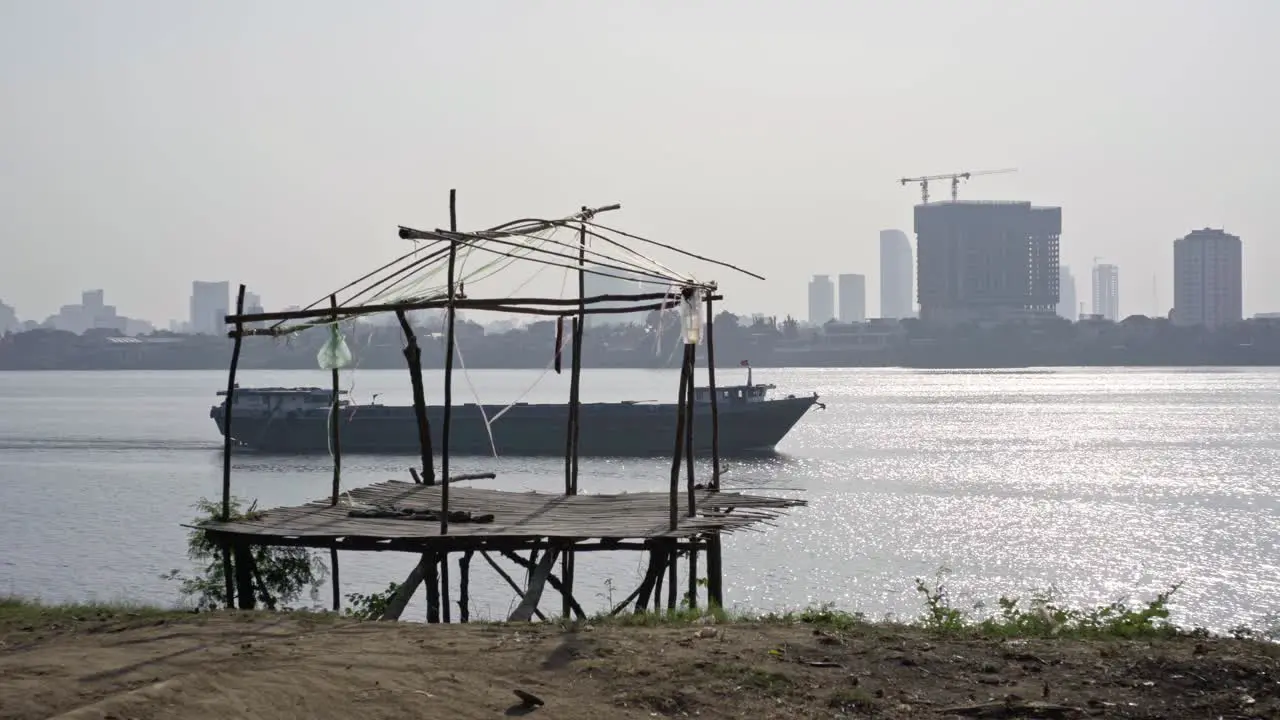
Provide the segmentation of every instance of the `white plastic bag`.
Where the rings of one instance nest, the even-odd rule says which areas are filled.
[[[330,325],[330,337],[318,352],[317,359],[320,369],[333,370],[349,366],[353,358],[352,354],[336,323]]]
[[[684,343],[692,345],[696,345],[700,343],[702,332],[701,318],[696,293],[690,293],[683,297],[680,306]]]

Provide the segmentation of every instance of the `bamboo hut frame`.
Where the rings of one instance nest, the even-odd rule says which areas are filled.
[[[720,299],[716,284],[679,274],[629,248],[626,242],[645,243],[762,279],[740,268],[597,223],[596,216],[620,209],[620,205],[588,208],[561,220],[524,219],[474,233],[458,232],[456,191],[449,191],[450,229],[426,231],[400,226],[400,238],[431,243],[420,258],[419,247],[298,311],[244,313],[245,286],[240,285],[235,314],[226,317],[234,343],[226,394],[221,518],[198,525],[223,547],[227,607],[253,608],[256,570],[252,565],[251,545],[297,546],[329,549],[334,610],[341,609],[337,549],[416,552],[422,557],[391,602],[386,616],[397,618],[420,583],[426,585],[428,622],[450,621],[448,555],[459,552],[459,620],[468,621],[469,563],[477,551],[522,598],[511,619],[543,617],[538,605],[545,584],[561,592],[563,615],[585,616],[573,595],[575,553],[606,550],[642,550],[649,553],[648,569],[639,587],[611,612],[618,613],[634,601],[636,610],[661,607],[662,574],[667,574],[667,609],[677,608],[677,555],[688,557],[687,603],[698,604],[697,554],[706,552],[708,604],[723,606],[721,534],[765,521],[804,501],[720,493],[719,425],[714,360],[714,302]],[[438,534],[406,533],[381,521],[340,518],[341,438],[338,408],[338,370],[332,370],[333,414],[330,440],[334,459],[332,492],[326,502],[273,510],[247,521],[230,518],[233,400],[243,337],[288,335],[302,329],[390,311],[396,315],[403,332],[421,449],[422,468],[410,468],[414,483],[386,483],[347,492],[348,498],[417,503],[439,518]],[[526,531],[516,526],[476,532],[474,527],[451,527],[455,506],[520,508],[539,501],[528,493],[459,489],[451,505],[451,484],[473,476],[450,477],[450,443],[456,311],[470,309],[545,316],[571,320],[570,398],[564,462],[563,503],[571,512],[558,520],[564,524]],[[634,528],[622,534],[597,528],[610,523],[604,504],[623,503],[634,512],[655,507],[659,493],[579,497],[578,447],[582,340],[587,315],[674,309],[704,304],[712,435],[711,475],[704,484],[695,483],[693,437],[695,343],[684,342],[665,528]],[[576,298],[468,298],[459,275],[459,253],[478,249],[500,257],[562,267],[577,274]],[[435,468],[421,369],[421,349],[405,313],[424,309],[445,310],[445,359],[439,475]],[[585,296],[586,274],[666,282],[674,292]],[[442,267],[446,275],[444,288],[403,290],[428,269]],[[489,555],[495,551],[529,572],[529,586],[523,589]],[[557,242],[544,234],[560,229],[576,231],[577,243]],[[588,247],[592,239],[622,252],[603,252]],[[550,573],[558,557],[562,566],[559,579]],[[681,464],[686,480],[681,504]],[[558,331],[557,363],[563,346]]]

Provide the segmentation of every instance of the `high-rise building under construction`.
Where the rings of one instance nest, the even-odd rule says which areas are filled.
[[[917,239],[917,285],[921,319],[930,323],[951,324],[970,321],[1001,321],[1053,315],[1059,300],[1059,241],[1061,230],[1061,207],[1037,207],[1028,202],[946,201],[915,205],[914,222]]]

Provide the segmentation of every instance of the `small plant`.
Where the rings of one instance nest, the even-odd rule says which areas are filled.
[[[257,600],[269,609],[288,607],[307,592],[314,604],[318,604],[319,589],[327,577],[328,569],[318,553],[304,548],[253,546],[252,552],[256,568],[255,588]],[[216,610],[225,604],[226,583],[221,546],[197,526],[188,533],[188,556],[199,570],[189,577],[176,568],[160,577],[179,582],[179,591],[183,597],[193,599],[199,610]],[[195,525],[221,518],[221,504],[202,497],[194,506],[200,514],[191,523]],[[232,498],[230,520],[248,520],[260,516],[255,503],[243,511],[241,499]]]
[[[917,577],[916,583],[917,591],[924,595],[926,610],[921,622],[924,627],[939,632],[976,631],[985,635],[1028,637],[1035,636],[1046,637],[1062,635],[1106,637],[1144,637],[1177,633],[1178,629],[1168,622],[1168,601],[1180,586],[1176,584],[1141,607],[1131,607],[1122,600],[1085,610],[1070,608],[1061,603],[1054,589],[1035,593],[1023,604],[1020,598],[1003,596],[998,601],[999,611],[996,615],[976,621],[952,605],[946,586],[941,580],[943,569],[932,587]]]
[[[385,612],[388,604],[391,599],[400,588],[400,583],[390,582],[385,591],[368,594],[356,593],[350,593],[345,596],[350,606],[344,609],[344,616],[362,620],[379,620]]]
[[[951,605],[949,592],[942,578],[948,571],[944,567],[936,574],[934,585],[930,587],[920,578],[916,578],[916,590],[925,596],[926,613],[923,619],[923,625],[928,629],[945,632],[960,630],[966,625],[963,612]]]

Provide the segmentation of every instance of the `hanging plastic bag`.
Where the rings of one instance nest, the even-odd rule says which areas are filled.
[[[696,345],[700,343],[702,333],[701,318],[695,292],[688,290],[684,295],[680,304],[683,334],[685,344]]]
[[[316,355],[320,369],[331,370],[343,368],[351,364],[353,356],[343,336],[339,330],[337,323],[329,324],[330,334],[329,338]]]

